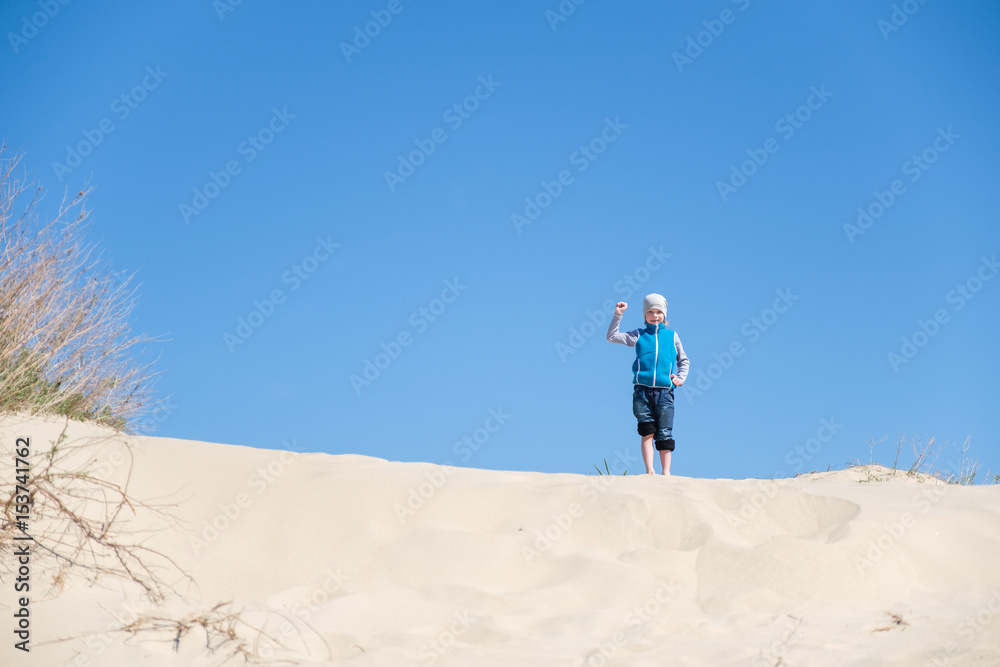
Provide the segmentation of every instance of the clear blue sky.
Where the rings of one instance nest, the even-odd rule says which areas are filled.
[[[103,245],[116,268],[137,271],[142,286],[133,329],[170,339],[159,346],[159,395],[172,401],[159,435],[273,448],[293,438],[301,449],[488,468],[582,473],[619,451],[639,460],[631,402],[631,349],[604,341],[609,302],[627,299],[626,328],[640,326],[642,295],[659,291],[691,360],[692,376],[676,398],[674,473],[700,477],[765,477],[868,460],[867,439],[889,436],[875,453],[890,465],[902,432],[947,443],[941,468],[967,435],[984,468],[1000,473],[1000,295],[997,185],[1000,4],[984,0],[892,3],[766,3],[755,0],[661,3],[585,2],[561,17],[558,2],[220,2],[101,3],[13,0],[2,4],[0,135],[46,189],[45,209],[89,182],[93,240]],[[369,385],[351,384],[368,362],[383,365]],[[405,343],[393,359],[379,355],[402,336]],[[257,324],[237,343],[239,317]],[[481,442],[478,451],[454,445],[467,437]]]

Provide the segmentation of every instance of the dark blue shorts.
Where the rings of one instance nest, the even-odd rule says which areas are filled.
[[[674,410],[674,394],[673,387],[663,388],[654,388],[636,384],[633,393],[633,412],[638,422],[637,430],[641,436],[654,435],[657,450],[666,450],[671,451],[675,448],[672,433]]]

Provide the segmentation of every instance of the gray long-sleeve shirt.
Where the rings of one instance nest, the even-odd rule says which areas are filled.
[[[607,333],[607,341],[634,347],[643,329],[636,329],[625,332],[619,332],[619,326],[622,316],[617,314],[613,314]],[[674,344],[676,352],[677,371],[676,376],[681,382],[685,381],[688,374],[689,364],[689,360],[683,349],[681,342],[678,335],[675,330],[674,335]]]

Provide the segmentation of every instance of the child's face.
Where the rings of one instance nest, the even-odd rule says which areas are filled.
[[[664,321],[664,314],[658,309],[653,308],[646,312],[645,319],[647,323],[652,324],[657,324]]]

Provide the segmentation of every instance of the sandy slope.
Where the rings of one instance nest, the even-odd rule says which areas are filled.
[[[31,654],[13,650],[14,582],[6,575],[0,595],[0,665],[219,665],[234,641],[208,656],[203,632],[196,628],[182,638],[175,653],[171,633],[109,634],[108,628],[146,614],[181,616],[231,600],[248,623],[267,631],[255,648],[268,657],[305,665],[778,665],[1000,665],[1000,487],[964,487],[897,477],[889,481],[859,483],[862,472],[842,471],[774,481],[519,473],[388,462],[374,457],[303,454],[153,437],[129,437],[134,464],[129,467],[124,438],[76,423],[69,428],[70,441],[89,445],[75,455],[106,477],[128,485],[132,497],[159,505],[172,519],[141,509],[122,526],[171,559],[196,585],[165,569],[180,596],[154,611],[137,590],[109,580],[95,587],[74,576],[56,596],[42,560],[33,563]],[[0,419],[0,480],[11,481],[13,438],[27,433],[40,453],[62,428],[60,422]],[[14,568],[13,556],[5,546],[1,573]],[[241,624],[240,636],[255,634]]]

